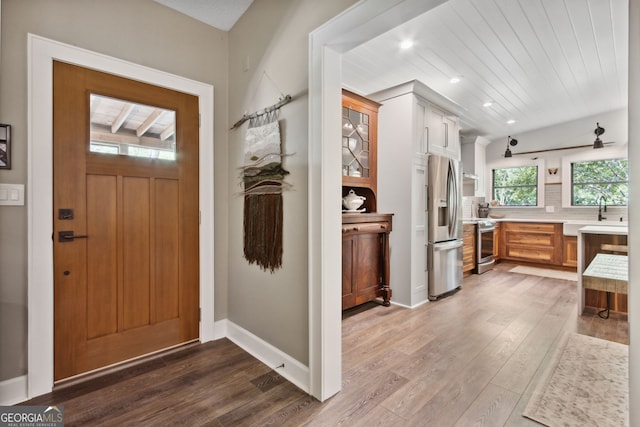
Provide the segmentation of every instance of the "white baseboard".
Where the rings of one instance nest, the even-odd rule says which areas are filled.
[[[308,394],[310,389],[309,378],[309,368],[290,356],[243,328],[226,319],[216,323],[216,327],[220,322],[226,322],[220,325],[220,329],[226,329],[226,337],[260,361],[273,369],[280,375]]]
[[[390,301],[392,305],[395,305],[401,307],[410,309],[414,309],[429,302],[431,302],[427,299],[412,305],[408,305],[395,302],[393,301],[394,300]]]
[[[227,327],[228,323],[228,319],[224,319],[217,321],[214,323],[213,332],[213,340],[215,340],[227,337],[227,333],[228,329]]]
[[[410,308],[413,309],[417,308],[421,306],[430,302],[431,301],[427,298],[424,299],[417,303],[412,305]]]
[[[14,405],[28,399],[27,390],[27,375],[21,376],[2,381],[0,383],[0,406]]]

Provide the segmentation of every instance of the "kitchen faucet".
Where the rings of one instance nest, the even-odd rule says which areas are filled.
[[[598,200],[598,205],[599,209],[598,210],[598,221],[601,221],[607,218],[602,216],[603,208],[602,204],[604,200],[604,212],[607,212],[606,198],[602,195],[601,195]]]

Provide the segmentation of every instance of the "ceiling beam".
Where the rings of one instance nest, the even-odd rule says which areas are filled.
[[[125,103],[122,108],[122,109],[112,124],[111,131],[113,134],[117,133],[120,128],[133,110],[135,105],[131,103]]]
[[[136,130],[136,135],[139,137],[145,134],[161,116],[164,110],[159,109],[155,109],[144,121]]]
[[[164,141],[170,137],[175,134],[175,125],[176,124],[172,123],[160,133],[160,139]]]

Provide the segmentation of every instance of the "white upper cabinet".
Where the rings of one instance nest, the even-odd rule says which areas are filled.
[[[412,132],[412,145],[415,157],[424,157],[428,154],[442,155],[459,160],[461,159],[459,133],[460,128],[458,116],[450,111],[460,111],[460,107],[418,81],[414,80],[370,95],[369,97],[384,104],[393,99],[404,97],[411,99],[412,103],[402,103],[402,107],[394,107],[394,126],[399,127],[409,125]]]
[[[426,110],[425,127],[425,136],[427,143],[427,149],[428,153],[447,156],[460,161],[460,148],[458,118],[434,105],[429,103]]]
[[[461,153],[463,176],[463,196],[486,197],[485,185],[486,173],[486,146],[491,142],[487,139],[479,136],[470,141],[461,144]]]

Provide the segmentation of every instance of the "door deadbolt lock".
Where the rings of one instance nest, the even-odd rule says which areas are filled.
[[[58,219],[61,220],[70,220],[74,219],[74,213],[73,209],[59,209],[58,212]]]
[[[90,236],[86,235],[74,235],[74,231],[61,231],[58,233],[59,237],[59,242],[70,242],[76,239],[87,238]]]

